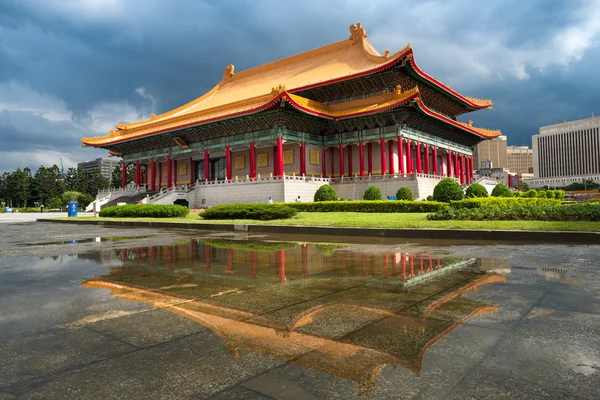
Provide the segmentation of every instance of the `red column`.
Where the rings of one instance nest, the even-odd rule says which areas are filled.
[[[449,150],[447,150],[447,172],[446,176],[451,177],[452,175],[452,152]]]
[[[469,156],[469,168],[470,178],[472,182],[474,179],[474,175],[473,160],[472,156]]]
[[[380,158],[381,174],[384,175],[386,174],[386,161],[385,140],[382,138],[380,138]]]
[[[372,144],[370,141],[367,146],[367,150],[368,166],[368,174],[371,175],[372,173]]]
[[[334,177],[335,173],[334,156],[334,149],[332,146],[330,149],[330,161],[331,177]]]
[[[138,187],[139,187],[140,183],[140,162],[138,159],[135,164],[135,173],[134,178],[135,186]]]
[[[394,160],[393,156],[394,156],[393,150],[394,144],[393,140],[389,140],[388,142],[389,164],[389,174],[393,175],[395,172]]]
[[[255,147],[254,143],[250,143],[249,152],[249,166],[250,178],[254,180],[257,176],[256,167],[256,158]]]
[[[398,150],[398,154],[399,166],[398,170],[399,174],[404,175],[405,173],[404,161],[403,152],[403,145],[402,136],[398,136],[397,146]]]
[[[361,177],[364,177],[365,173],[364,166],[364,143],[361,141],[359,141],[359,173]]]
[[[323,145],[322,150],[322,176],[325,177],[327,176],[326,165],[326,149]]]
[[[195,173],[194,162],[192,158],[190,158],[189,163],[190,172],[189,177],[190,175],[190,185],[194,185],[196,179],[195,178]]]
[[[300,145],[300,174],[303,176],[307,175],[306,174],[306,144],[307,143],[303,142]]]
[[[161,190],[162,188],[162,164],[160,161],[158,164],[158,189]]]
[[[122,163],[122,188],[125,188],[127,184],[127,165],[126,163]]]
[[[455,152],[454,155],[454,177],[457,178],[459,177],[460,172],[459,168],[459,164],[458,159],[459,161],[459,156],[457,152]]]
[[[155,172],[155,161],[153,157],[150,161],[150,191],[152,192],[156,191]]]
[[[425,174],[429,174],[430,172],[430,165],[429,148],[429,144],[426,143],[424,146],[424,172]]]
[[[278,153],[278,148],[279,147],[275,146],[273,148],[273,175],[275,176],[279,176],[279,171],[277,170],[278,166],[278,161],[277,163],[278,158],[277,151]]]
[[[176,186],[177,184],[177,180],[178,172],[177,170],[178,162],[177,160],[173,160],[173,171],[172,186]]]
[[[413,173],[412,151],[411,146],[411,140],[407,138],[406,145],[406,157],[407,163],[406,168],[406,172],[408,175],[412,175]]]
[[[348,166],[348,176],[352,178],[353,170],[352,151],[352,145],[349,145],[347,148]]]
[[[343,177],[344,175],[344,155],[343,146],[341,143],[338,145],[339,155],[339,165],[340,177]]]
[[[460,184],[464,184],[465,182],[464,163],[464,155],[462,154],[460,154],[459,163]]]
[[[284,171],[283,162],[283,139],[281,138],[277,138],[277,157],[278,171],[280,176],[283,175]]]
[[[432,154],[433,162],[433,175],[438,175],[438,169],[437,150],[437,146],[433,146]]]
[[[205,181],[206,181],[210,180],[210,159],[209,152],[208,150],[204,150],[204,177]]]
[[[230,146],[226,146],[225,148],[226,158],[226,180],[230,181],[232,176],[231,159],[231,153]]]
[[[422,163],[421,159],[420,142],[417,141],[415,145],[416,153],[416,165],[417,173],[421,174],[422,172]]]

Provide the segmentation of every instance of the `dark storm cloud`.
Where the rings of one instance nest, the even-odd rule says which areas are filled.
[[[251,1],[81,0],[2,0],[0,7],[0,171],[26,165],[30,160],[21,156],[28,147],[35,163],[61,153],[72,163],[104,153],[80,148],[80,137],[101,135],[117,122],[134,120],[169,110],[197,97],[219,82],[226,64],[234,64],[237,71],[346,38],[349,24],[360,20],[367,29],[370,41],[382,52],[385,48],[395,51],[411,41],[422,68],[466,94],[494,99],[494,110],[475,113],[469,117],[482,126],[502,129],[511,144],[530,143],[530,137],[542,125],[590,115],[597,103],[598,83],[593,79],[600,54],[595,46],[600,30],[596,24],[600,2],[596,0],[561,2],[505,0],[491,3],[472,0],[440,1],[307,1],[301,2]]]

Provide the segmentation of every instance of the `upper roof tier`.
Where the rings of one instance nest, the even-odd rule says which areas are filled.
[[[271,93],[273,86],[284,85],[287,91],[291,93],[371,74],[388,69],[400,63],[409,68],[412,76],[445,95],[462,104],[471,111],[491,107],[493,102],[464,96],[422,71],[414,61],[412,49],[409,45],[393,54],[386,50],[384,55],[379,54],[366,39],[367,35],[363,27],[360,23],[350,26],[350,37],[345,40],[236,73],[233,65],[228,65],[225,69],[222,81],[206,94],[176,109],[157,116],[152,115],[150,120],[116,125],[117,129],[131,129],[141,126],[152,125],[160,121],[208,110],[218,110],[233,103],[241,103]]]

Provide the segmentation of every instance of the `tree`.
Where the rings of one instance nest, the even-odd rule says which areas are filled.
[[[67,204],[69,201],[74,200],[78,200],[81,195],[83,195],[79,192],[75,191],[68,191],[63,193],[62,198],[63,204]]]
[[[519,181],[519,189],[524,192],[525,192],[530,189],[529,188],[528,184],[527,184],[523,181]]]
[[[500,183],[500,184],[496,185],[492,191],[491,196],[494,197],[513,197],[512,194],[511,190],[505,185]]]
[[[466,193],[466,198],[483,197],[488,197],[489,195],[487,189],[482,185],[478,183],[473,183],[467,188]]]
[[[82,192],[88,194],[95,198],[99,190],[103,189],[107,189],[110,187],[110,183],[108,179],[102,175],[99,169],[95,169],[87,173],[87,184],[85,190]]]
[[[13,206],[19,206],[26,207],[31,195],[31,183],[32,181],[31,170],[28,168],[21,169],[17,168],[18,169],[6,177],[6,190],[7,198]]]
[[[463,190],[460,184],[451,178],[444,178],[434,187],[433,197],[435,201],[445,202],[449,202],[453,200],[459,200],[463,199],[464,195]]]
[[[575,182],[569,185],[564,189],[567,191],[590,190],[595,190],[600,188],[600,184],[597,183],[592,180],[588,179],[589,180],[582,180],[582,182]]]
[[[315,192],[314,199],[315,202],[320,201],[333,201],[338,199],[337,193],[336,192],[334,188],[329,185],[323,185]]]
[[[404,187],[399,188],[396,194],[396,198],[399,200],[407,200],[411,201],[414,200],[414,196],[412,192],[409,187],[404,186]]]
[[[112,171],[111,186],[114,188],[120,188],[122,185],[122,168],[123,164],[122,162]],[[127,168],[127,183],[134,181],[135,169],[135,165],[129,164]]]
[[[364,194],[363,199],[369,201],[382,200],[382,197],[381,192],[379,188],[375,186],[371,186],[366,189]]]
[[[53,165],[52,167],[48,168],[41,166],[38,169],[33,178],[31,191],[32,193],[32,200],[39,202],[40,204],[47,203],[51,198],[60,197],[64,191],[64,184],[61,178],[61,172],[57,165]]]

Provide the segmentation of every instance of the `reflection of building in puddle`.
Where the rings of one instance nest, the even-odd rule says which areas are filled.
[[[556,268],[545,267],[543,268],[537,268],[536,270],[538,274],[544,276],[545,280],[551,282],[573,286],[579,286],[583,285],[583,281],[575,277],[568,276],[568,269]]]
[[[251,351],[308,368],[314,369],[357,382],[362,394],[371,393],[376,377],[386,365],[400,365],[420,375],[424,353],[433,345],[469,319],[499,310],[497,306],[465,298],[462,294],[468,291],[477,291],[480,286],[506,280],[503,274],[481,272],[473,259],[439,259],[424,253],[390,253],[370,254],[347,251],[328,251],[325,256],[313,245],[299,245],[281,249],[252,250],[219,248],[199,243],[185,245],[188,250],[157,248],[141,249],[139,258],[126,256],[123,268],[112,268],[108,275],[85,282],[83,286],[110,289],[119,299],[146,302],[154,307],[173,312],[206,326],[223,339],[229,354],[236,356],[240,350]]]

